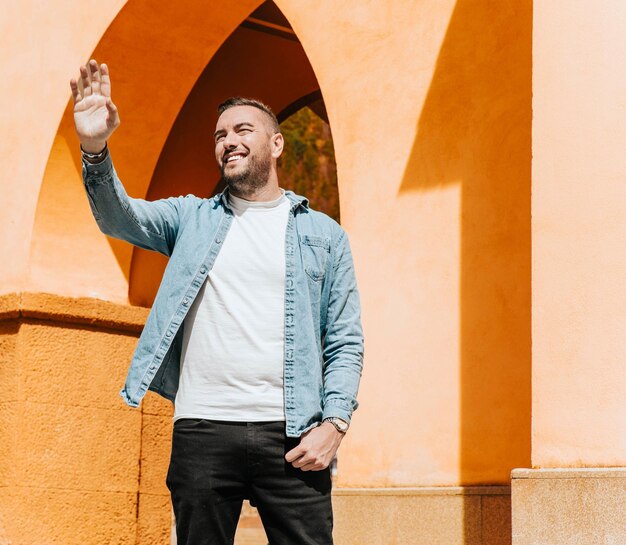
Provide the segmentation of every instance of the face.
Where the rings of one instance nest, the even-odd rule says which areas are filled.
[[[276,160],[282,151],[282,134],[270,134],[270,125],[264,112],[253,106],[234,106],[222,113],[217,122],[215,134],[215,151],[216,159],[224,181],[236,195],[244,197],[253,194],[268,183],[271,174],[275,167]]]

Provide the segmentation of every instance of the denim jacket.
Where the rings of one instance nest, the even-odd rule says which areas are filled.
[[[327,417],[338,417],[348,422],[358,405],[356,398],[362,370],[364,345],[360,313],[360,302],[348,237],[343,228],[327,215],[311,209],[306,198],[287,190],[285,194],[291,202],[285,241],[286,268],[285,289],[284,394],[287,436],[297,437]],[[234,217],[227,200],[228,189],[209,199],[189,195],[149,201],[128,196],[108,156],[96,166],[83,161],[82,176],[92,213],[101,231],[105,234],[168,256],[169,260],[154,302],[136,347],[121,395],[128,405],[136,408],[148,389],[174,402],[178,387],[184,318],[216,260]]]

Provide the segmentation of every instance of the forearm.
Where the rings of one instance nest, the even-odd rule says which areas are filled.
[[[331,279],[332,285],[328,305],[327,325],[323,341],[324,373],[324,399],[323,418],[337,417],[349,422],[353,411],[358,407],[357,396],[363,366],[364,348],[364,341],[361,320],[360,299],[348,240],[345,233],[336,250],[337,263]]]
[[[324,372],[324,398],[323,419],[331,417],[337,417],[349,423],[353,412],[358,408],[357,396],[363,367],[363,337],[355,334],[351,339],[345,338],[342,347],[337,354],[332,357],[325,363]]]
[[[170,255],[175,235],[177,212],[173,203],[168,203],[164,200],[159,203],[129,197],[113,166],[110,154],[107,152],[103,160],[94,164],[89,162],[89,158],[83,156],[82,167],[82,175],[84,185],[92,212],[100,229],[104,234],[127,241],[139,247]]]

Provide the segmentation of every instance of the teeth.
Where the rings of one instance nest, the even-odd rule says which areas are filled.
[[[244,156],[240,155],[236,155],[229,157],[227,160],[227,162],[229,162],[241,159]]]

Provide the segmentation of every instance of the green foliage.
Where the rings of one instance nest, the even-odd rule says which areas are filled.
[[[285,148],[279,162],[278,169],[280,187],[291,190],[308,198],[312,208],[319,210],[339,221],[339,201],[335,158],[330,127],[313,112],[306,106],[288,118],[280,125],[285,141]]]

